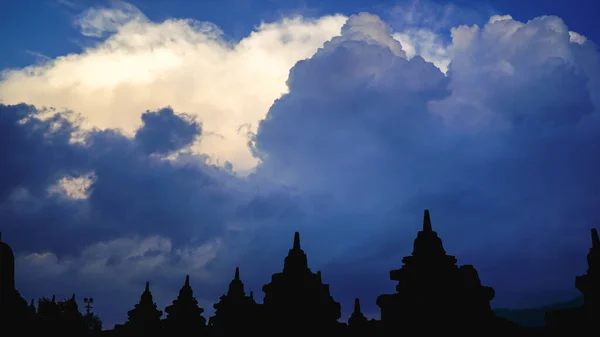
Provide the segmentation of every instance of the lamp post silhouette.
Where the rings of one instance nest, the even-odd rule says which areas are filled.
[[[83,300],[86,305],[85,304],[86,314],[88,315],[90,314],[92,307],[93,309],[92,304],[94,303],[94,299],[90,297],[91,298],[84,298],[84,300]]]

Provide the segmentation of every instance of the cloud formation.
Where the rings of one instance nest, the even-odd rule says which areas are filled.
[[[115,323],[115,318],[127,317],[128,306],[114,304],[121,302],[135,303],[139,296],[139,289],[147,280],[151,280],[155,294],[156,301],[163,307],[169,304],[182,282],[182,275],[191,275],[192,281],[211,284],[211,273],[208,266],[215,258],[221,248],[219,239],[197,246],[181,246],[175,249],[170,239],[160,236],[121,238],[93,244],[85,248],[76,256],[58,257],[50,252],[29,254],[20,257],[17,262],[23,272],[21,286],[33,287],[40,293],[52,294],[57,292],[56,284],[47,284],[47,280],[57,278],[63,281],[58,295],[68,297],[67,291],[75,289],[83,291],[79,296],[96,296],[96,311],[113,314],[105,316],[107,324]],[[210,305],[210,301],[200,297],[201,305]],[[202,290],[198,292],[201,296],[207,292]],[[174,276],[164,278],[168,275]]]
[[[256,152],[264,156],[259,171],[303,190],[330,194],[333,203],[345,212],[360,212],[377,215],[364,224],[330,221],[341,231],[350,226],[345,253],[336,262],[348,261],[357,239],[353,233],[377,235],[367,246],[381,245],[380,255],[393,256],[403,245],[382,246],[385,237],[413,237],[414,225],[390,229],[385,225],[411,218],[416,226],[421,209],[432,208],[437,227],[450,250],[467,262],[473,262],[480,267],[483,279],[497,288],[500,301],[524,286],[551,291],[570,287],[573,275],[583,268],[584,260],[572,264],[577,245],[587,246],[587,230],[599,215],[594,205],[598,202],[597,180],[598,119],[597,51],[592,43],[573,41],[565,24],[558,17],[541,17],[526,23],[517,22],[509,16],[494,17],[484,26],[461,26],[452,30],[452,43],[447,49],[452,60],[446,78],[436,67],[417,56],[409,60],[392,52],[385,42],[356,41],[351,34],[335,38],[309,60],[299,62],[291,71],[289,81],[290,93],[276,101],[259,127],[255,142]],[[526,281],[514,282],[516,274],[529,270]],[[360,20],[349,19],[347,25]]]
[[[188,145],[200,132],[199,125],[187,115],[177,115],[169,108],[143,113],[143,123],[132,139],[112,130],[86,132],[82,141],[73,143],[70,137],[78,128],[59,113],[48,119],[38,119],[39,112],[31,106],[22,105],[12,106],[0,105],[3,131],[3,155],[2,174],[3,218],[8,224],[6,231],[14,235],[24,230],[32,232],[27,241],[30,249],[46,249],[63,253],[73,253],[72,249],[100,240],[141,233],[168,235],[172,238],[212,237],[222,230],[228,214],[235,213],[235,204],[231,202],[240,195],[241,190],[228,192],[228,176],[233,179],[231,174],[206,164],[204,158],[197,156],[185,161],[185,152],[179,155],[184,159],[168,160],[165,156]],[[63,181],[69,179],[86,178],[92,181],[84,185],[86,198],[77,198],[67,195],[73,184]],[[67,233],[77,244],[64,246],[59,238]],[[64,194],[56,193],[56,183],[62,183]],[[169,226],[177,223],[176,235]]]
[[[202,143],[197,144],[197,152],[211,154],[211,160],[222,164],[226,161],[233,163],[236,171],[248,171],[257,163],[247,148],[247,132],[254,132],[258,123],[274,100],[287,91],[285,83],[290,68],[299,60],[309,57],[326,41],[338,34],[346,18],[340,15],[326,16],[316,19],[294,17],[271,23],[262,23],[250,35],[238,42],[227,41],[218,27],[213,24],[189,19],[170,19],[160,23],[152,22],[133,6],[122,2],[115,2],[111,8],[93,7],[80,14],[75,22],[85,36],[105,39],[89,41],[89,46],[80,53],[67,55],[22,69],[4,70],[0,84],[0,98],[4,104],[25,103],[72,110],[84,116],[86,129],[96,128],[105,129],[118,128],[131,135],[139,126],[141,112],[170,106],[177,111],[184,111],[201,119],[205,131]]]
[[[70,119],[70,114],[43,110],[22,104],[12,106],[0,105],[0,124],[3,158],[1,166],[0,212],[3,232],[18,253],[19,285],[26,295],[39,297],[51,291],[65,297],[69,291],[87,291],[102,294],[106,303],[99,305],[100,313],[115,312],[115,306],[122,306],[118,312],[125,313],[126,306],[118,305],[125,297],[134,301],[137,283],[150,279],[158,281],[158,285],[175,287],[174,280],[186,274],[194,275],[196,281],[205,280],[205,287],[215,283],[223,267],[210,268],[217,255],[226,264],[240,251],[218,253],[227,245],[227,233],[236,222],[239,206],[247,204],[250,188],[230,172],[207,163],[204,156],[192,155],[184,150],[200,133],[200,125],[189,115],[175,113],[169,108],[143,113],[141,126],[131,138],[115,130],[82,131]],[[114,323],[117,316],[108,314],[108,323]],[[79,135],[80,139],[73,141],[72,135]],[[209,278],[216,269],[217,278]],[[167,288],[163,296],[171,294]],[[165,305],[168,297],[161,297]]]
[[[517,306],[554,300],[549,292],[571,291],[573,277],[584,269],[589,229],[598,215],[599,159],[600,56],[594,43],[569,30],[559,17],[540,17],[524,23],[507,16],[492,16],[486,24],[453,27],[449,44],[438,35],[439,27],[394,31],[393,25],[365,12],[353,17],[296,18],[263,25],[239,43],[227,42],[215,26],[186,20],[148,21],[139,11],[118,9],[88,11],[81,17],[90,36],[109,36],[85,52],[58,58],[45,65],[5,72],[0,85],[0,99],[7,104],[24,101],[30,105],[0,105],[0,215],[6,235],[19,253],[20,283],[33,297],[73,289],[91,289],[106,296],[101,316],[118,306],[123,314],[136,299],[146,278],[154,281],[161,306],[171,300],[186,272],[194,275],[206,307],[224,290],[234,264],[239,264],[249,287],[256,290],[278,269],[291,242],[291,232],[301,230],[310,265],[323,271],[324,281],[332,284],[332,293],[349,312],[354,295],[362,298],[366,312],[376,312],[375,296],[394,287],[387,274],[409,252],[424,208],[431,208],[434,227],[445,241],[446,249],[463,263],[475,263],[483,282],[497,288],[497,305]],[[123,279],[95,282],[98,268],[124,275]],[[235,167],[251,168],[260,163],[247,178],[235,173]],[[234,165],[211,165],[218,160],[230,160]],[[545,298],[524,298],[526,291]],[[123,320],[121,316],[107,318],[111,323]],[[64,280],[73,274],[73,286]],[[239,131],[243,123],[254,124]],[[253,134],[249,147],[247,133]]]
[[[142,114],[142,118],[143,127],[137,130],[134,137],[136,141],[140,144],[145,152],[149,154],[156,154],[165,155],[186,147],[193,143],[196,138],[201,132],[201,127],[194,119],[187,115],[183,115],[175,116],[174,111],[169,108],[164,108],[154,113],[148,112]]]

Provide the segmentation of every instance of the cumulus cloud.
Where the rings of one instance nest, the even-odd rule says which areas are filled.
[[[391,30],[385,22],[381,21],[378,16],[367,13],[362,13],[359,15],[351,16],[343,27],[341,33],[344,39],[335,39],[330,43],[339,43],[342,41],[350,40],[361,41],[378,45],[385,46],[395,55],[401,57],[406,58],[406,54],[402,48],[401,44],[391,36]]]
[[[404,54],[394,53],[385,43],[372,43],[354,38],[353,26],[361,23],[361,17],[352,17],[341,31],[349,33],[335,38],[312,58],[298,63],[291,71],[289,81],[290,93],[274,103],[265,119],[261,123],[255,141],[255,146],[259,153],[266,153],[265,162],[259,169],[269,171],[269,175],[281,176],[281,180],[296,186],[299,182],[306,188],[323,188],[327,190],[336,185],[346,190],[342,194],[354,199],[360,189],[365,198],[383,194],[375,193],[388,183],[375,184],[371,178],[375,170],[387,171],[390,166],[380,164],[398,147],[416,147],[420,145],[409,141],[419,142],[433,131],[428,122],[427,105],[429,100],[442,98],[448,94],[448,80],[436,67],[418,57],[406,61]],[[365,207],[372,207],[382,201],[378,199],[368,202],[359,203]],[[390,36],[381,25],[378,34]],[[432,120],[433,128],[438,128]]]
[[[73,273],[79,285],[106,295],[106,313],[111,305],[126,308],[138,298],[143,277],[157,280],[158,290],[173,288],[163,296],[174,296],[184,270],[198,273],[201,298],[214,299],[223,291],[234,263],[249,271],[244,277],[253,290],[268,281],[269,274],[279,270],[295,229],[301,231],[311,267],[319,269],[346,311],[350,311],[353,297],[360,296],[367,312],[376,312],[375,295],[394,289],[388,271],[399,266],[401,256],[408,254],[424,208],[431,208],[434,225],[450,253],[458,255],[460,263],[475,263],[483,282],[497,288],[497,305],[531,305],[540,299],[519,302],[525,292],[571,291],[573,276],[584,271],[589,229],[598,215],[598,180],[600,64],[598,51],[591,41],[577,37],[560,18],[548,16],[521,23],[508,16],[494,16],[482,25],[460,25],[450,30],[451,41],[445,43],[437,27],[398,31],[378,17],[365,13],[347,19],[337,16],[312,20],[296,18],[263,25],[237,44],[223,40],[217,27],[181,19],[155,23],[146,19],[124,20],[117,14],[95,22],[96,31],[115,31],[112,36],[80,54],[68,55],[41,66],[6,72],[0,86],[0,98],[10,104],[22,101],[41,106],[0,105],[0,215],[8,225],[4,229],[19,254],[21,282],[29,293],[51,292],[49,287],[69,289],[61,280]],[[124,274],[122,288],[130,297],[111,297],[93,282],[99,266]],[[234,166],[249,168],[260,162],[253,174],[241,178],[228,166],[211,165],[210,159],[230,159]],[[49,289],[36,290],[27,273],[42,261],[48,269],[36,268]],[[249,149],[247,133],[253,134]],[[72,245],[63,244],[67,234]]]
[[[452,44],[447,48],[451,61],[447,76],[418,56],[408,60],[395,54],[383,44],[360,43],[344,35],[335,38],[312,58],[298,63],[291,71],[289,81],[290,93],[275,102],[260,125],[255,141],[256,151],[264,156],[259,171],[302,189],[330,194],[334,204],[343,205],[344,212],[362,212],[379,215],[361,224],[334,216],[329,220],[339,229],[352,226],[343,236],[354,239],[353,232],[358,231],[380,245],[380,256],[400,254],[392,236],[406,244],[416,227],[392,228],[385,226],[407,218],[418,224],[418,212],[429,207],[440,220],[437,226],[449,249],[465,260],[479,262],[484,280],[498,288],[499,303],[515,303],[501,299],[522,286],[506,279],[515,271],[530,269],[527,284],[548,289],[571,287],[572,277],[585,261],[577,265],[566,262],[577,249],[574,242],[587,242],[586,227],[599,215],[593,206],[599,197],[592,167],[597,167],[594,154],[598,149],[596,104],[598,91],[594,81],[597,71],[591,71],[589,53],[584,63],[578,58],[580,44],[570,42],[567,26],[558,17],[542,17],[523,23],[506,17],[492,17],[484,26],[461,26],[452,30]],[[336,244],[348,252],[335,261],[342,264],[355,248],[355,240]],[[375,289],[381,289],[377,281],[365,281]],[[557,263],[564,272],[555,273]],[[367,241],[361,251],[369,251]],[[551,252],[541,247],[553,247]]]
[[[285,18],[278,22],[262,23],[247,37],[237,42],[224,40],[221,30],[213,24],[189,19],[170,19],[160,23],[152,22],[138,9],[126,2],[114,1],[111,7],[93,7],[80,14],[74,22],[84,36],[106,38],[88,46],[82,53],[67,55],[21,69],[4,70],[0,84],[0,100],[5,104],[25,103],[71,110],[84,115],[84,128],[118,128],[130,135],[140,126],[140,114],[147,109],[156,109],[168,106],[198,117],[202,120],[205,131],[203,141],[194,147],[195,152],[209,154],[213,163],[232,163],[235,171],[244,173],[252,169],[258,163],[247,148],[248,134],[256,133],[256,127],[274,100],[287,91],[286,81],[289,70],[296,62],[311,56],[326,41],[339,34],[346,17],[340,15],[326,16],[316,19],[297,17]],[[356,38],[368,40],[373,31],[384,32],[375,38],[383,41],[397,53],[404,53],[396,39],[406,45],[412,56],[419,54],[445,71],[449,62],[437,35],[429,30],[406,28],[405,32],[392,38],[388,32],[368,25],[387,25],[364,15],[362,25],[354,25]]]
[[[403,49],[409,58],[419,55],[427,61],[432,63],[446,74],[451,59],[447,49],[450,44],[449,33],[452,28],[462,24],[474,24],[484,23],[494,11],[485,4],[480,4],[476,7],[461,6],[455,3],[446,3],[427,0],[410,0],[398,2],[387,14],[386,18],[389,22],[394,32],[393,37],[402,43]]]
[[[70,54],[29,67],[4,71],[0,85],[0,98],[4,104],[16,104],[22,102],[39,106],[50,106],[60,109],[67,108],[85,116],[85,128],[118,128],[130,135],[140,126],[140,114],[147,109],[155,110],[167,106],[200,118],[203,124],[205,138],[197,146],[197,152],[209,154],[214,162],[230,161],[237,172],[251,169],[257,162],[247,148],[247,133],[255,131],[258,123],[274,100],[287,91],[285,83],[289,70],[297,61],[311,56],[325,41],[338,34],[346,18],[338,15],[313,19],[294,17],[271,23],[262,23],[250,35],[238,42],[224,40],[221,30],[213,24],[189,19],[170,19],[160,23],[150,21],[134,6],[121,2],[114,2],[112,7],[87,9],[75,22],[85,36],[106,37],[78,54]]]
[[[482,27],[474,26],[461,26],[452,30],[453,43],[450,49],[452,56],[452,96],[436,108],[440,114],[450,118],[461,118],[461,124],[474,123],[489,123],[498,126],[512,126],[516,123],[543,123],[570,124],[580,122],[582,116],[589,114],[595,110],[590,96],[597,96],[596,90],[589,90],[590,77],[595,77],[594,73],[588,73],[576,59],[576,47],[570,41],[569,30],[559,17],[541,17],[526,23],[515,21],[509,16],[491,18],[487,24]],[[462,105],[463,109],[454,111],[445,104]],[[480,108],[471,107],[486,107],[485,112]]]
[[[401,43],[406,55],[410,59],[417,55],[421,56],[425,60],[432,63],[444,73],[446,73],[450,62],[450,58],[447,51],[447,47],[440,36],[429,29],[421,28],[407,28],[401,33],[394,33],[393,37]]]

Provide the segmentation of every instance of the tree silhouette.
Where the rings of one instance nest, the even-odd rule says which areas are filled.
[[[91,312],[87,313],[83,316],[87,331],[89,335],[96,335],[102,332],[102,321],[99,316]]]

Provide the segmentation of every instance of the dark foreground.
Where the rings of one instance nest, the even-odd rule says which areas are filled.
[[[163,312],[156,307],[147,282],[140,300],[128,314],[127,322],[111,330],[101,331],[101,320],[88,309],[85,314],[80,313],[74,296],[62,302],[46,298],[39,299],[37,309],[32,301],[29,306],[14,286],[14,256],[10,247],[0,240],[0,333],[1,337],[49,335],[81,337],[90,336],[138,337],[145,336],[241,336],[245,335],[286,336],[413,336],[437,333],[455,333],[468,336],[502,334],[522,336],[600,336],[600,240],[596,229],[592,229],[592,246],[587,257],[589,267],[586,274],[576,277],[575,285],[583,295],[583,305],[573,308],[546,312],[546,325],[539,328],[527,328],[495,315],[489,304],[495,295],[493,288],[482,285],[476,270],[472,265],[457,265],[457,258],[446,253],[441,240],[432,229],[429,212],[425,210],[422,229],[415,240],[412,254],[403,258],[403,267],[390,271],[390,279],[398,282],[395,293],[381,295],[376,299],[381,311],[381,320],[369,320],[361,313],[359,299],[355,300],[354,310],[347,324],[339,322],[342,307],[330,295],[329,285],[322,283],[321,272],[313,273],[308,267],[306,253],[301,249],[299,233],[295,233],[293,246],[285,260],[283,271],[273,275],[270,283],[263,286],[264,298],[260,304],[254,300],[252,291],[247,296],[237,268],[228,290],[214,306],[216,314],[207,321],[202,315],[204,310],[199,307],[187,277],[178,297]]]

